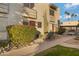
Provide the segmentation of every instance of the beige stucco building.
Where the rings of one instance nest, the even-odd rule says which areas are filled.
[[[51,31],[56,32],[58,28],[58,22],[57,24],[59,17],[59,8],[56,6],[52,4],[44,3],[0,3],[0,39],[5,39],[7,36],[6,26],[11,25],[20,24],[18,23],[23,24],[33,26],[39,31],[40,31],[42,35],[43,35],[47,32]]]
[[[65,26],[77,26],[79,23],[78,21],[67,21],[65,22],[64,22],[60,25]]]
[[[77,20],[73,21],[67,21],[62,23],[61,26],[67,29],[68,30],[76,30],[76,28],[79,23],[79,21],[75,21]]]
[[[34,3],[32,6],[34,7],[30,8],[30,13],[28,10],[27,12],[27,8],[26,10],[27,6],[26,4],[25,9],[27,13],[27,15],[23,15],[28,21],[32,27],[33,26],[36,27],[38,31],[40,31],[43,36],[45,33],[50,31],[55,32],[58,30],[58,26],[59,14],[59,8],[56,6],[52,4],[42,3]],[[32,5],[30,4],[29,4],[30,6]],[[35,12],[36,12],[36,13],[35,14]],[[31,15],[28,15],[29,14]]]

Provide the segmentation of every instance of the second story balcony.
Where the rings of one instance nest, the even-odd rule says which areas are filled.
[[[50,10],[49,8],[50,14],[52,16],[54,16],[56,11],[57,11],[57,9],[58,7],[53,4],[50,4],[49,6]]]
[[[27,7],[27,3],[26,6],[23,7],[23,16],[27,18],[37,19],[35,18],[37,18],[37,14],[36,10],[35,10],[31,8]]]

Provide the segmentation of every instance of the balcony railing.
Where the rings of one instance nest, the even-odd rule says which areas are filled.
[[[37,14],[36,10],[31,9],[27,7],[24,7],[24,9],[23,14],[24,12],[23,16],[27,18],[31,18],[36,19],[37,18]]]

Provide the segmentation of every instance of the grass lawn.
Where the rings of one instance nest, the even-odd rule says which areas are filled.
[[[38,56],[79,56],[79,49],[71,48],[58,45],[57,46],[50,48],[44,51],[37,54],[35,55]]]

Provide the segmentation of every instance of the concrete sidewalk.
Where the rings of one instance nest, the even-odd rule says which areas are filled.
[[[79,45],[72,44],[66,43],[61,43],[60,45],[62,46],[74,48],[79,49]]]
[[[62,43],[67,40],[69,40],[75,37],[73,36],[64,36],[66,37],[62,37],[62,38],[50,41],[44,41],[43,43],[39,44],[32,44],[31,46],[20,48],[21,49],[12,50],[8,52],[6,52],[0,56],[31,56],[42,51],[57,45]]]
[[[70,40],[74,38],[76,36],[64,36],[66,37],[62,37],[62,38],[50,41],[46,41],[39,46],[37,47],[39,48],[36,53],[38,53],[49,48],[53,47],[57,45],[59,45],[68,40]]]

